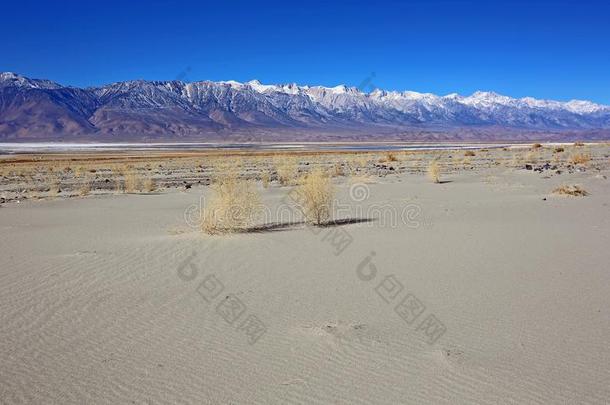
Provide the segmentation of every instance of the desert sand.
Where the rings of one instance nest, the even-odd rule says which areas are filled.
[[[189,219],[209,190],[205,181],[189,180],[193,187],[159,187],[157,191],[121,194],[94,190],[87,197],[22,199],[12,173],[4,175],[7,202],[0,207],[0,403],[81,404],[85,403],[332,404],[606,404],[610,397],[610,190],[607,145],[586,168],[536,171],[526,169],[521,161],[513,165],[491,164],[479,153],[466,165],[468,170],[444,170],[438,185],[412,166],[389,171],[373,167],[366,177],[336,176],[338,206],[334,225],[316,229],[294,218],[278,217],[292,188],[274,183],[267,189],[257,186],[270,213],[254,232],[207,236],[191,225]],[[578,184],[589,193],[583,197],[556,195],[551,191],[564,184]]]

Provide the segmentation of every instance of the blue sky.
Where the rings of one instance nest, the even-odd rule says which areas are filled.
[[[245,81],[256,78],[264,83],[293,82],[304,84],[333,86],[339,84],[358,86],[373,74],[372,84],[383,89],[469,94],[477,90],[488,90],[516,97],[528,96],[565,100],[576,98],[610,104],[610,6],[601,2],[573,1],[516,1],[503,3],[490,1],[310,1],[291,4],[286,1],[229,2],[113,1],[98,2],[72,1],[53,2],[20,0],[3,3],[0,9],[0,71],[12,71],[36,78],[48,78],[64,84],[85,86],[132,79],[234,80]]]

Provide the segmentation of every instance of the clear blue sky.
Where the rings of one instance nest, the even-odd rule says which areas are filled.
[[[180,2],[162,1],[39,1],[16,0],[3,2],[0,8],[0,71],[14,71],[31,77],[51,79],[66,84],[85,86],[132,79],[234,80],[245,81],[256,78],[264,83],[291,82],[332,86],[343,83],[357,87],[374,72],[373,84],[379,88],[428,92],[469,94],[477,90],[490,90],[515,97],[530,96],[563,100],[577,98],[610,104],[610,5],[599,2],[575,1],[512,1],[503,3],[491,1],[309,1],[292,4],[287,1],[191,1]]]

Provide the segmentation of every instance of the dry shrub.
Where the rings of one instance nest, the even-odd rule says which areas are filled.
[[[553,190],[554,195],[555,194],[573,196],[587,196],[588,192],[577,185],[573,185],[571,186],[567,185],[563,185]]]
[[[518,166],[522,164],[524,159],[523,155],[517,152],[517,153],[514,154],[512,160],[512,165],[514,166]]]
[[[359,156],[354,159],[354,163],[359,167],[361,168],[365,168],[368,166],[369,162],[369,157],[366,155],[361,155],[363,156]]]
[[[278,177],[278,179],[281,185],[288,185],[292,184],[296,181],[298,169],[298,164],[293,158],[286,157],[276,159],[275,167]]]
[[[565,149],[562,147],[558,147],[554,149],[553,152],[556,153],[560,153],[564,152]]]
[[[398,160],[394,152],[386,152],[385,156],[379,160],[380,163],[389,162],[394,162],[398,161]]]
[[[124,191],[127,193],[134,193],[139,190],[138,189],[139,184],[139,180],[134,170],[130,170],[124,174]]]
[[[239,178],[235,172],[229,172],[223,177],[218,177],[216,182],[211,187],[213,194],[207,203],[203,210],[201,229],[208,234],[226,233],[244,231],[251,227],[261,212],[263,207],[261,203],[260,196],[251,182]]]
[[[359,172],[364,169],[368,166],[368,159],[363,155],[355,155],[348,160],[347,165],[348,170],[350,175],[353,175]]]
[[[112,175],[113,179],[114,177],[115,188],[115,192],[120,193],[124,192],[124,188],[122,183],[122,179],[124,167],[122,166],[113,166],[110,168]]]
[[[243,162],[240,158],[236,158],[232,159],[226,157],[224,158],[218,158],[210,163],[211,172],[210,176],[212,183],[222,183],[225,178],[232,176],[238,177],[242,167]]]
[[[261,174],[261,180],[263,188],[267,189],[269,187],[271,179],[271,177],[268,171],[266,170],[264,170]]]
[[[149,192],[154,192],[156,189],[156,184],[152,178],[151,177],[147,177],[147,178],[143,180],[142,185],[144,191]]]
[[[435,183],[440,183],[440,167],[437,161],[433,160],[434,161],[431,161],[428,167],[428,171],[427,171],[429,179]]]
[[[469,157],[474,157],[476,155],[474,151],[469,150],[464,153],[464,156]]]
[[[576,147],[581,147],[586,145],[582,142],[575,142],[574,145]]]
[[[534,163],[537,161],[538,155],[534,152],[528,152],[525,157],[525,161],[528,163]]]
[[[333,165],[333,176],[336,177],[344,176],[345,174],[345,172],[343,168],[343,164],[340,162],[335,162]]]
[[[52,196],[57,196],[60,192],[60,183],[61,185],[60,178],[56,175],[52,175],[50,176],[49,189],[49,195]]]
[[[382,156],[378,159],[379,164],[380,163],[384,163],[397,162],[398,160],[395,153],[393,152],[387,152]]]
[[[116,178],[115,181],[115,192],[118,193],[122,193],[124,192],[124,188],[120,178]]]
[[[532,145],[532,149],[537,149],[542,148],[542,144],[538,143],[535,143]]]
[[[76,177],[81,177],[85,174],[87,170],[82,166],[80,166],[75,169],[74,173]]]
[[[91,181],[87,176],[83,177],[83,178],[78,191],[80,196],[86,196],[90,194],[91,190]]]
[[[569,162],[575,165],[579,164],[586,165],[591,159],[590,155],[581,153],[577,153],[577,154],[572,155]]]
[[[307,221],[316,225],[322,225],[331,219],[332,208],[335,191],[330,177],[320,169],[315,169],[304,178],[296,190],[299,201],[297,201]]]

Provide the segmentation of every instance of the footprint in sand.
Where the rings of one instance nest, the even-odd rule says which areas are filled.
[[[302,328],[310,336],[320,338],[332,338],[333,343],[347,343],[357,345],[362,345],[369,347],[382,343],[380,336],[368,325],[356,323],[332,322],[328,322],[321,325],[309,325]]]
[[[445,347],[435,351],[434,356],[438,362],[447,366],[463,366],[467,361],[467,356],[462,349],[454,347],[451,348]]]

